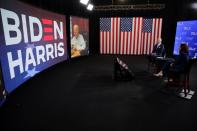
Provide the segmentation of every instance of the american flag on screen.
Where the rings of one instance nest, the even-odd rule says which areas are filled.
[[[100,53],[103,54],[135,54],[133,55],[149,54],[152,50],[157,41],[157,38],[161,37],[162,23],[162,18],[155,18],[149,19],[151,18],[135,17],[113,17],[111,18],[100,18]]]

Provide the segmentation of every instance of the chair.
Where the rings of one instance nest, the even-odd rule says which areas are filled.
[[[189,84],[190,76],[191,69],[194,62],[194,60],[190,59],[192,60],[189,60],[184,72],[180,73],[176,73],[171,70],[170,70],[168,74],[168,78],[167,87],[175,87],[179,89],[181,89],[183,86],[184,96],[182,97],[186,97],[189,92],[190,92],[190,88]],[[170,79],[173,79],[173,81],[170,81]]]
[[[153,73],[158,73],[158,71],[160,71],[162,67],[161,64],[162,66],[161,61],[163,58],[164,60],[166,56],[165,52],[164,54],[161,55],[163,56],[158,56],[152,57],[154,56],[148,56],[148,71],[149,71]]]
[[[114,79],[117,80],[123,80],[128,81],[133,79],[134,77],[133,73],[128,69],[125,69],[122,65],[121,66],[118,62],[116,57],[114,60]]]

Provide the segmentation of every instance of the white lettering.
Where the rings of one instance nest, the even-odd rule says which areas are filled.
[[[59,29],[58,25],[56,21],[54,21],[54,36],[55,40],[58,39],[57,34],[59,34],[60,39],[63,39],[63,24],[64,23],[60,22],[60,27]]]
[[[6,46],[7,45],[12,45],[19,44],[21,42],[22,38],[22,37],[21,33],[19,29],[20,23],[19,19],[16,13],[11,11],[7,10],[1,8],[0,11],[1,9],[1,14],[3,26],[4,33]],[[14,20],[14,25],[12,25],[8,23],[8,19],[10,19]],[[11,32],[15,32],[16,34],[16,36],[11,36]]]
[[[8,60],[10,72],[11,79],[15,78],[15,73],[14,68],[18,66],[19,66],[20,71],[21,75],[24,71],[23,65],[22,56],[21,50],[19,50],[17,51],[18,59],[14,60],[13,61],[12,54],[13,53],[9,52],[7,54]]]
[[[29,65],[33,64],[33,66],[36,66],[35,58],[34,57],[32,48],[27,48],[26,51],[26,57],[25,70],[26,72],[28,69]]]
[[[41,40],[43,33],[42,25],[39,19],[35,17],[29,16],[30,33],[31,41],[32,42],[36,42]],[[38,30],[37,28],[38,33],[37,37],[35,34],[34,25],[35,24],[39,25],[38,26]]]

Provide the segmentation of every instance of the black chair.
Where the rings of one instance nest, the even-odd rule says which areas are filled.
[[[116,57],[114,60],[114,79],[117,80],[129,81],[133,79],[134,77],[134,75],[130,69],[125,69],[122,65],[121,66],[118,62]]]
[[[167,56],[165,54],[161,56],[156,56],[154,57],[148,56],[148,71],[154,73],[158,73],[158,71],[160,71],[162,66],[161,65],[161,59],[163,59]]]
[[[175,87],[179,89],[183,89],[184,90],[184,94],[185,96],[190,92],[190,88],[189,84],[190,76],[191,69],[194,62],[195,61],[191,59],[190,61],[189,59],[187,66],[185,67],[185,71],[180,73],[177,73],[172,70],[170,70],[168,74],[168,78],[167,87]],[[170,81],[171,78],[174,81]]]

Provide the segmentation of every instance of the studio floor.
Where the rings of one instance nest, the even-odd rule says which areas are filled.
[[[165,131],[174,129],[176,130],[193,131],[197,131],[197,94],[194,95],[190,101],[179,97],[175,94],[173,89],[167,90],[165,87],[166,83],[160,78],[154,77],[147,69],[147,58],[144,56],[121,56],[122,60],[128,64],[135,75],[135,80],[129,81],[113,81],[113,56],[107,55],[97,56],[93,56],[77,58],[70,61],[64,62],[44,71],[22,85],[11,94],[9,96],[5,104],[0,109],[0,125],[1,131],[10,129],[11,128],[18,128],[26,130],[38,129],[57,130],[79,130],[83,129],[92,131],[111,130],[125,131],[123,130],[136,131],[150,130]],[[192,90],[196,91],[197,83],[197,64],[194,64],[190,76],[190,86]]]

